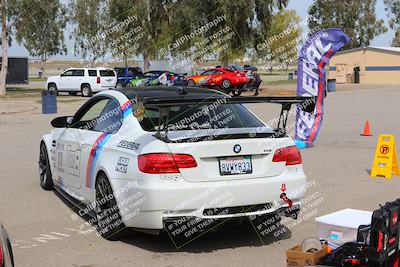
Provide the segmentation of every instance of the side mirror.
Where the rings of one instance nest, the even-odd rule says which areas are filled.
[[[64,116],[62,117],[58,117],[54,119],[51,121],[51,125],[55,128],[65,128],[71,125],[73,118],[74,117],[68,116]]]

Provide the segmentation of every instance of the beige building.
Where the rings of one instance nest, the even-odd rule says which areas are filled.
[[[374,47],[370,46],[365,48],[357,48],[339,52],[330,60],[328,79],[336,79],[336,83],[357,83],[357,79],[360,84],[391,84],[400,85],[400,47]]]

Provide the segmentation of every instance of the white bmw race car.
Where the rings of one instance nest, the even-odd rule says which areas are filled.
[[[212,221],[241,217],[269,217],[278,214],[289,215],[296,219],[304,192],[300,190],[306,183],[306,177],[303,171],[301,156],[293,141],[284,131],[290,105],[304,102],[306,98],[286,97],[246,97],[232,98],[220,92],[208,89],[158,86],[105,91],[95,95],[78,110],[74,116],[56,118],[51,123],[56,129],[43,136],[40,146],[39,166],[41,187],[46,190],[56,189],[69,200],[80,204],[79,215],[90,215],[91,222],[102,236],[109,239],[116,239],[125,227],[152,233],[164,230],[177,234],[186,229],[195,228],[202,223],[202,229]],[[267,103],[282,103],[282,111],[277,129],[269,128],[242,103]],[[186,218],[195,218],[192,222]]]

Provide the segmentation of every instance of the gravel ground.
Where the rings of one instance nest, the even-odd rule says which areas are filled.
[[[285,266],[285,251],[300,242],[306,237],[316,235],[315,217],[345,208],[353,208],[373,211],[379,204],[399,197],[400,178],[395,176],[391,181],[380,178],[373,179],[369,177],[368,171],[372,164],[377,138],[380,133],[393,134],[400,141],[400,129],[398,125],[400,90],[396,88],[386,88],[378,90],[369,89],[342,91],[330,94],[326,100],[324,123],[317,141],[315,147],[302,151],[304,167],[309,182],[316,182],[308,191],[307,195],[318,194],[320,201],[307,207],[308,212],[303,213],[302,222],[295,226],[289,221],[286,234],[282,235],[277,239],[271,237],[261,238],[249,223],[239,224],[229,224],[209,233],[179,249],[175,248],[167,235],[156,236],[134,233],[122,241],[110,242],[98,237],[94,233],[87,235],[79,234],[77,230],[84,220],[80,218],[71,220],[72,210],[56,193],[40,190],[37,166],[39,141],[42,135],[51,129],[49,122],[55,115],[41,115],[38,99],[15,100],[11,99],[0,99],[0,107],[12,109],[12,104],[22,104],[34,108],[17,114],[0,114],[0,166],[1,170],[0,179],[0,221],[6,226],[13,241],[16,266],[195,266]],[[267,121],[278,114],[279,108],[272,105],[259,104],[250,106],[260,117]],[[59,116],[72,114],[82,103],[84,99],[75,102],[59,103]],[[370,122],[374,137],[363,137],[359,135],[367,118]]]

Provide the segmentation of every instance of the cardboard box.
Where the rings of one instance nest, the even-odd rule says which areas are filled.
[[[288,250],[287,251],[287,266],[313,266],[319,264],[321,259],[327,255],[328,253],[328,248],[329,247],[325,246],[320,250],[315,253],[303,252],[301,250],[301,245],[298,245]]]

